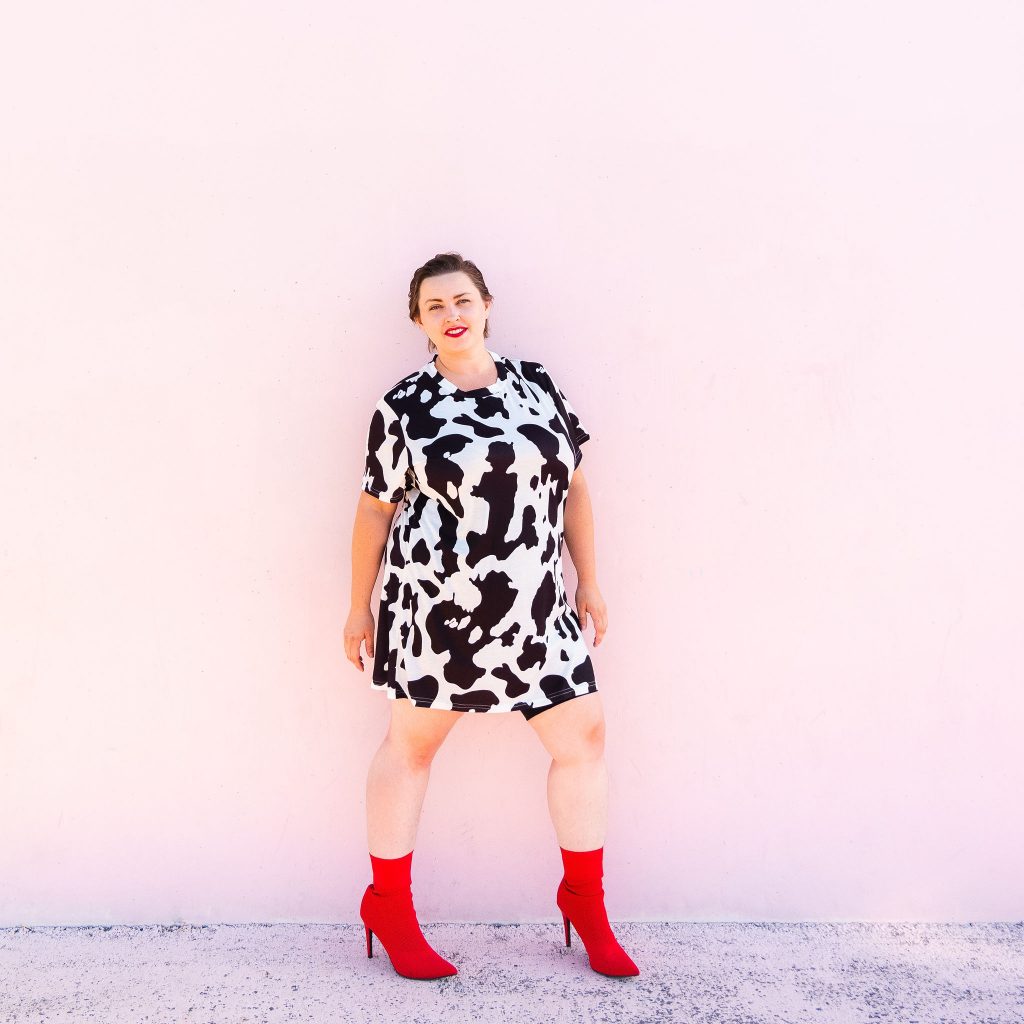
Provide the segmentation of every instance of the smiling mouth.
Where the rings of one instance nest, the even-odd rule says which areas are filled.
[[[465,333],[468,328],[463,327],[459,328],[455,328],[444,331],[447,336],[455,337],[460,336]]]

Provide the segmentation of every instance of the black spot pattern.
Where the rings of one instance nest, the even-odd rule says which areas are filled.
[[[369,427],[362,489],[387,502],[404,502],[392,524],[385,553],[371,686],[393,698],[408,697],[419,706],[461,711],[506,712],[547,706],[566,698],[598,689],[578,616],[567,599],[561,564],[566,496],[571,478],[582,457],[580,445],[590,438],[568,400],[540,363],[500,356],[488,348],[499,373],[496,384],[462,392],[439,372],[433,359],[389,389],[376,404]]]

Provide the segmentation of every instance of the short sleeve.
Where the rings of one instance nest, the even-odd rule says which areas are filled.
[[[546,369],[542,367],[552,397],[556,398],[556,402],[569,428],[575,451],[575,463],[577,467],[583,457],[580,447],[584,442],[590,439],[591,435],[582,424],[574,407],[560,387],[555,383]]]
[[[399,417],[382,397],[376,404],[370,422],[367,438],[362,490],[385,502],[396,503],[402,500],[407,489],[407,468],[409,464],[409,456],[404,434]]]

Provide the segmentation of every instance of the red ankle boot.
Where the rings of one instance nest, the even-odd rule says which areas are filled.
[[[370,855],[374,881],[364,891],[359,914],[364,924],[368,957],[372,957],[372,937],[375,932],[386,951],[396,972],[405,977],[416,979],[433,979],[458,974],[457,968],[438,954],[428,943],[420,929],[414,906],[411,889],[411,862],[413,850],[401,858],[380,858]]]
[[[571,851],[560,847],[564,868],[564,875],[556,893],[556,902],[562,913],[566,946],[570,946],[570,924],[574,925],[586,949],[592,970],[610,976],[639,976],[639,969],[618,943],[612,931],[604,905],[603,874],[603,847],[588,851]]]

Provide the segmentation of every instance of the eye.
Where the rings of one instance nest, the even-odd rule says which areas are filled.
[[[462,302],[469,302],[472,301],[467,298],[465,298],[459,301]]]

